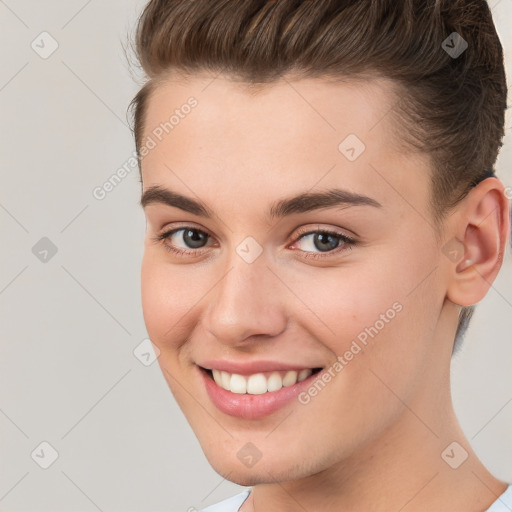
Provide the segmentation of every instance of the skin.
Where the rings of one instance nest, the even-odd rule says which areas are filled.
[[[429,206],[429,155],[404,153],[393,140],[393,84],[382,79],[356,83],[331,83],[318,79],[296,80],[284,79],[253,92],[228,77],[199,74],[171,78],[161,83],[149,102],[143,138],[193,95],[199,104],[142,159],[143,192],[156,184],[206,203],[216,214],[208,219],[156,202],[145,206],[147,229],[141,277],[143,312],[149,336],[160,352],[158,361],[171,390],[196,435],[210,464],[219,474],[238,484],[254,487],[241,511],[266,511],[483,511],[505,490],[507,484],[494,478],[477,458],[456,419],[450,396],[450,360],[460,306],[475,304],[485,296],[500,268],[509,228],[508,207],[502,182],[492,177],[482,182],[450,213],[441,231],[436,231]],[[306,405],[295,400],[270,416],[252,421],[225,415],[212,404],[197,371],[196,362],[208,359],[285,361],[310,367],[328,367],[347,350],[364,328],[374,324],[397,301],[404,308]],[[265,215],[272,202],[302,192],[324,190],[339,186],[378,200],[382,208],[366,206],[332,207],[270,221]],[[355,245],[330,255],[313,244],[313,235],[301,236],[323,227],[356,238]],[[166,241],[153,240],[159,233],[187,225],[211,235],[200,249],[187,246],[182,230]],[[346,135],[355,133],[367,149],[351,163],[337,148]],[[250,235],[264,248],[262,254],[250,265],[236,253],[236,247]],[[469,455],[457,469],[452,469],[440,455],[455,440]],[[236,453],[249,441],[263,454],[252,468],[241,463]],[[456,237],[464,246],[464,253],[454,262],[441,249]],[[174,255],[164,244],[197,251],[191,255]],[[323,259],[306,258],[308,252],[323,255]]]

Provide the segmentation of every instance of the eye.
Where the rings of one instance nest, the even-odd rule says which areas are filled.
[[[153,240],[158,243],[162,243],[167,250],[176,254],[189,255],[197,255],[197,251],[205,245],[210,235],[205,232],[191,226],[186,226],[166,231],[156,236]],[[186,247],[179,247],[179,243],[184,244]]]
[[[340,232],[323,229],[318,229],[300,233],[294,245],[302,241],[304,249],[301,249],[301,252],[306,252],[305,257],[317,259],[331,256],[347,250],[350,250],[352,246],[356,244],[355,240]],[[310,252],[316,250],[320,252]]]
[[[349,250],[356,244],[355,240],[340,232],[324,229],[308,230],[299,231],[293,243],[293,247],[302,241],[304,248],[299,251],[304,254],[304,257],[317,259],[324,258]],[[155,243],[162,243],[167,251],[180,255],[198,256],[202,251],[200,250],[206,246],[210,235],[204,231],[192,226],[185,226],[169,230],[157,235],[153,239]],[[312,252],[316,250],[320,252]]]

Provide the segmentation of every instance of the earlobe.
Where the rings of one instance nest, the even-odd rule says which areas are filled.
[[[501,267],[510,228],[509,207],[502,182],[496,178],[488,178],[475,187],[468,195],[461,205],[455,228],[457,238],[464,248],[461,260],[457,263],[445,262],[450,265],[450,281],[447,293],[447,299],[461,306],[468,306],[476,304],[484,298],[496,277]]]

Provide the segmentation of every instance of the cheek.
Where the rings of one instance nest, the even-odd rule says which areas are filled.
[[[141,295],[144,321],[148,335],[152,342],[159,350],[158,363],[173,395],[182,410],[186,411],[192,405],[187,402],[188,398],[179,382],[186,378],[180,359],[187,356],[188,345],[186,341],[193,329],[193,307],[199,300],[200,296],[190,283],[190,278],[178,267],[162,260],[163,256],[151,249],[147,249],[143,257],[141,272]]]
[[[393,421],[403,408],[398,396],[406,402],[417,390],[427,361],[432,333],[431,324],[437,312],[426,308],[436,302],[435,281],[425,281],[417,286],[436,265],[431,263],[432,255],[418,250],[418,254],[410,254],[405,258],[399,258],[397,253],[382,253],[374,260],[353,268],[322,269],[297,281],[295,291],[311,309],[303,315],[295,316],[303,330],[310,332],[334,353],[332,371],[334,378],[327,386],[328,391],[319,393],[311,388],[310,403],[304,409],[308,414],[303,421],[320,421],[327,444],[343,435],[347,443],[375,435]],[[336,426],[326,428],[325,411],[342,422],[329,422]]]
[[[425,355],[431,346],[431,338],[443,299],[436,272],[435,250],[430,246],[406,244],[401,248],[396,244],[389,244],[386,248],[376,249],[373,256],[362,264],[308,272],[303,279],[296,281],[295,293],[307,304],[309,311],[298,320],[305,329],[311,332],[338,356],[345,356],[351,367],[362,365],[379,368],[383,375],[398,386],[407,384],[407,379],[414,379],[418,369],[424,364]]]
[[[364,342],[365,338],[369,336],[367,330],[376,324],[377,331],[383,334],[394,323],[400,323],[398,309],[403,309],[405,298],[403,282],[403,275],[398,279],[393,278],[393,270],[388,266],[385,272],[382,260],[378,262],[367,262],[363,265],[354,265],[329,269],[314,269],[297,281],[293,291],[307,305],[308,313],[295,318],[309,330],[314,330],[315,335],[339,354],[348,347],[350,340],[359,339]]]
[[[184,341],[180,338],[185,336],[188,330],[187,323],[190,319],[193,306],[200,300],[201,291],[188,274],[177,266],[161,261],[161,257],[152,250],[146,250],[142,261],[141,274],[141,297],[144,321],[150,338],[162,351],[171,348],[171,344],[178,346]]]

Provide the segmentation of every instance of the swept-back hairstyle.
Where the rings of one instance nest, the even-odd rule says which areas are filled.
[[[137,152],[141,146],[148,101],[157,86],[174,72],[222,72],[236,80],[257,88],[283,77],[360,79],[379,77],[390,78],[395,86],[396,102],[390,116],[399,135],[396,142],[404,150],[426,152],[431,159],[431,213],[437,228],[450,210],[478,183],[494,173],[494,165],[503,139],[507,91],[502,49],[487,2],[483,0],[150,0],[141,14],[135,33],[135,54],[148,79],[130,103],[129,109],[133,111],[133,128]],[[474,305],[461,308],[454,347],[454,352],[460,344],[474,310]]]

